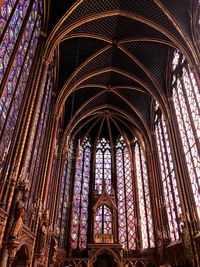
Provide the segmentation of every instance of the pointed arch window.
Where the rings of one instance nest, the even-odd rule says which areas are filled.
[[[96,155],[95,174],[95,189],[101,194],[102,192],[102,190],[103,180],[106,184],[106,189],[109,194],[111,191],[111,150],[109,141],[104,138],[103,138],[98,142],[97,146]]]
[[[134,222],[135,218],[134,200],[133,191],[133,181],[131,173],[131,167],[130,156],[124,140],[122,137],[117,141],[116,148],[116,160],[117,182],[117,186],[118,208],[118,226],[119,240],[120,244],[122,244],[124,248],[131,249],[136,249],[135,239],[136,241],[136,231]]]
[[[180,227],[178,223],[182,213],[180,199],[177,182],[175,173],[174,164],[171,151],[166,123],[164,118],[159,109],[157,112],[155,124],[156,139],[157,143],[159,157],[159,161],[161,173],[163,191],[164,195],[164,199],[161,200],[161,205],[165,207],[166,209],[168,221],[168,227],[166,235],[170,238],[172,242],[179,239]]]
[[[190,180],[198,217],[200,218],[200,152],[200,142],[199,144],[200,136],[200,92],[194,75],[191,71],[189,66],[185,58],[180,52],[176,50],[174,54],[172,65],[173,76],[172,77],[173,101],[175,109],[176,115],[177,120],[186,161],[187,165],[188,172]]]
[[[85,249],[87,245],[87,231],[88,209],[88,195],[89,191],[90,171],[91,148],[90,140],[87,137],[82,144],[80,150],[80,154],[77,159],[75,176],[74,189],[73,203],[72,210],[71,236],[71,245],[73,249]]]
[[[112,234],[112,214],[111,210],[108,206],[104,205],[98,207],[96,211],[95,218],[95,224],[94,229],[95,229],[94,233],[97,234]]]
[[[2,94],[0,98],[0,158],[3,161],[5,155],[5,151],[8,151],[10,146],[13,134],[17,121],[21,107],[23,98],[25,95],[27,83],[34,57],[37,44],[39,38],[42,21],[41,15],[42,13],[42,1],[10,1],[6,0],[1,8],[0,22],[2,28],[0,28],[2,40],[0,44],[0,70],[1,92]]]
[[[140,218],[139,222],[141,234],[142,247],[143,249],[155,246],[154,235],[153,222],[152,215],[151,202],[150,195],[149,180],[148,176],[147,167],[143,150],[137,141],[136,141],[134,146],[135,164],[136,168],[137,184],[138,191],[139,207],[139,214]]]

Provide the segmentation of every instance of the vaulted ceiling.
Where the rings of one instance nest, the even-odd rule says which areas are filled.
[[[57,84],[58,98],[57,102],[60,109],[64,109],[65,115],[66,135],[79,132],[93,136],[102,134],[116,137],[118,133],[125,132],[130,135],[138,131],[147,136],[150,131],[152,107],[152,101],[157,100],[163,108],[166,101],[166,95],[169,90],[168,75],[168,65],[174,48],[179,48],[190,60],[192,34],[190,30],[190,0],[184,0],[82,0],[76,1],[52,0],[51,4],[48,30],[50,35],[49,42],[57,54]]]

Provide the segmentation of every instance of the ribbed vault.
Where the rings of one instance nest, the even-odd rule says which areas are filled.
[[[174,48],[181,50],[192,65],[198,60],[198,54],[191,42],[191,32],[188,27],[190,18],[188,11],[189,7],[189,1],[156,1],[145,1],[137,0],[133,1],[113,0],[78,0],[73,6],[71,2],[59,1],[54,6],[57,11],[50,14],[51,22],[49,28],[50,35],[46,47],[46,56],[51,57],[53,51],[57,48],[57,65],[58,93],[56,109],[57,114],[64,110],[66,130],[64,140],[67,136],[75,134],[83,137],[87,134],[96,135],[101,132],[100,128],[113,129],[113,135],[119,134],[121,130],[130,134],[140,131],[147,139],[151,126],[151,111],[153,101],[157,100],[165,113],[167,114],[168,110],[167,96],[169,92],[167,80],[168,76],[168,65]],[[109,131],[105,131],[108,136]]]

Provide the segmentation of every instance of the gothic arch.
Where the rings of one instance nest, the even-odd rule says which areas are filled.
[[[97,249],[90,259],[88,260],[90,260],[92,264],[98,259],[96,258],[102,254],[106,253],[113,257],[117,262],[118,266],[121,266],[121,260],[119,256],[118,254],[117,256],[117,252],[116,254],[112,249],[108,248],[99,248],[101,249]]]
[[[30,255],[31,255],[30,252],[29,248],[26,243],[22,243],[24,244],[20,245],[15,254],[15,256],[13,260],[12,266],[15,267],[25,267],[29,266],[31,260]]]

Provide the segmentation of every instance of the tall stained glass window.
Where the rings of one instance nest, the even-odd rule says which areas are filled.
[[[196,205],[196,209],[199,219],[200,217],[200,142],[199,144],[200,136],[200,92],[194,75],[191,71],[189,66],[185,58],[179,51],[175,51],[172,66],[173,75],[172,80],[173,95],[173,99],[177,120],[184,152],[187,165],[188,172],[191,183],[194,199]]]
[[[111,191],[111,152],[110,143],[104,138],[102,138],[98,143],[97,145],[96,154],[95,176],[95,188],[101,195],[102,191],[102,187],[104,181],[105,183],[107,192],[110,193]]]
[[[0,52],[0,159],[3,159],[10,146],[13,134],[20,110],[23,98],[25,94],[27,83],[40,33],[42,20],[41,16],[42,12],[42,0],[29,1],[23,0],[13,1],[15,0],[5,0],[0,10],[0,31],[1,35]]]
[[[168,220],[168,227],[169,225],[167,236],[171,239],[171,243],[179,238],[179,227],[178,222],[181,215],[182,214],[180,200],[177,183],[172,155],[169,140],[166,124],[164,117],[159,113],[159,115],[156,115],[155,128],[156,134],[156,138],[158,149],[160,167],[163,187],[164,199],[162,200],[162,204],[166,209]]]
[[[63,248],[65,247],[66,241],[67,226],[68,218],[69,212],[68,214],[70,204],[69,203],[69,198],[70,190],[71,182],[70,184],[72,172],[73,148],[73,142],[71,142],[70,148],[68,152],[66,152],[63,156],[62,165],[60,189],[60,194],[57,211],[57,225],[60,229],[59,242],[59,246]]]
[[[26,1],[26,0],[19,1],[15,0],[5,0],[0,10],[0,23],[0,33],[2,38],[1,47],[5,49],[1,50],[0,65],[0,81],[2,81],[3,75],[4,75],[14,48],[19,34],[23,24],[26,14],[29,15],[27,11],[30,4],[30,0]]]
[[[1,8],[0,9],[0,36],[1,36],[4,29],[8,21],[12,16],[11,17],[11,12],[12,12],[17,1],[15,0],[4,0],[3,3],[0,4]]]
[[[136,247],[135,241],[136,239],[135,218],[134,202],[133,191],[133,181],[131,173],[131,167],[130,156],[124,140],[122,137],[117,141],[116,150],[116,159],[117,181],[117,185],[118,207],[118,224],[119,240],[120,244],[122,244],[124,248],[131,249],[135,249]]]
[[[98,208],[97,208],[95,216],[95,223],[94,227],[95,231],[94,230],[95,234],[112,234],[112,213],[109,207],[105,205],[103,205]]]
[[[46,78],[46,84],[44,89],[44,93],[42,98],[40,111],[36,117],[35,124],[36,122],[36,130],[31,148],[31,150],[29,154],[29,158],[27,158],[28,164],[28,177],[30,182],[31,188],[30,192],[29,201],[31,203],[33,203],[36,196],[37,188],[39,181],[38,176],[39,178],[39,173],[41,160],[43,144],[44,144],[45,132],[46,130],[48,117],[50,109],[51,97],[53,83],[51,82],[53,81],[51,72],[49,72]]]
[[[143,150],[142,151],[141,147],[138,142],[135,142],[134,150],[137,181],[138,194],[139,204],[140,227],[141,235],[142,246],[141,246],[143,249],[151,247],[154,247],[155,243],[154,242],[154,233],[153,226],[152,213],[151,204],[150,193],[148,175],[147,171],[147,167]]]
[[[72,211],[71,237],[71,245],[73,249],[85,249],[87,245],[87,231],[88,209],[88,196],[89,190],[90,170],[91,148],[90,140],[87,137],[82,144],[80,150],[80,154],[77,159],[76,166],[75,178],[74,187],[74,193]]]

